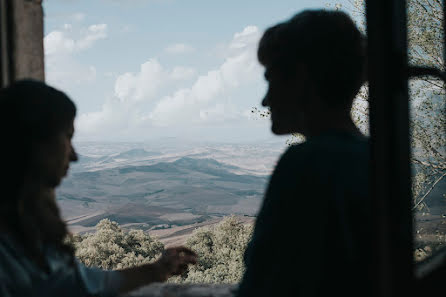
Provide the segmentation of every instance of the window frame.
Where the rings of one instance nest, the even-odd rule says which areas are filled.
[[[423,293],[435,291],[446,273],[446,249],[439,252],[427,261],[415,266],[413,252],[413,223],[411,181],[411,152],[409,128],[409,104],[408,81],[411,76],[432,75],[445,80],[445,73],[438,69],[423,67],[408,67],[407,31],[407,1],[393,0],[366,0],[366,13],[368,40],[368,62],[371,156],[372,167],[371,178],[371,190],[373,202],[374,226],[373,242],[375,252],[371,264],[374,283],[374,296],[396,296],[411,295],[415,292]],[[443,1],[443,15],[445,15],[445,5]],[[445,28],[445,17],[443,17],[443,28]],[[446,57],[446,50],[442,55]]]
[[[434,75],[445,79],[445,73],[437,69],[408,66],[407,47],[407,28],[406,1],[396,0],[366,0],[366,10],[368,41],[368,65],[370,116],[370,134],[372,158],[371,187],[374,204],[374,222],[375,232],[372,234],[375,252],[370,260],[374,282],[372,290],[374,296],[401,296],[405,293],[411,295],[414,288],[425,280],[429,286],[439,286],[444,279],[432,277],[435,271],[445,272],[446,250],[441,252],[425,263],[416,268],[413,263],[413,227],[411,183],[408,80],[410,76],[423,75]],[[14,68],[15,62],[14,49],[13,6],[9,0],[0,0],[0,87],[6,86],[15,79]],[[443,2],[443,14],[446,7]],[[445,24],[445,17],[443,17],[443,27]],[[41,0],[35,2],[40,5]]]
[[[13,16],[11,3],[7,0],[0,0],[0,87],[4,87],[8,85],[13,79],[14,75],[13,70],[13,42],[12,14]]]

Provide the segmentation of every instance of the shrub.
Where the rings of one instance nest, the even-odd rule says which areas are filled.
[[[75,255],[81,262],[88,266],[94,266],[106,269],[120,269],[139,265],[145,263],[151,262],[157,258],[164,249],[164,245],[156,239],[152,238],[141,230],[132,230],[128,232],[124,232],[117,223],[104,218],[96,226],[96,232],[90,234],[74,236],[73,240],[76,251]]]
[[[236,283],[240,282],[244,272],[244,265],[243,258],[246,247],[251,237],[252,229],[252,225],[245,225],[235,217],[231,216],[226,218],[213,228],[208,228],[204,227],[196,230],[192,236],[187,241],[186,246],[190,248],[198,254],[199,258],[197,265],[191,266],[187,274],[180,277],[173,278],[169,281],[180,283]]]

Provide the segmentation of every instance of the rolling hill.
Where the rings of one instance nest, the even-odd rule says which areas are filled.
[[[212,159],[198,159],[187,157],[183,157],[171,162],[161,162],[151,165],[115,167],[103,170],[75,172],[65,179],[57,191],[58,202],[69,225],[79,231],[84,231],[94,226],[100,219],[107,218],[117,221],[121,225],[130,225],[145,229],[168,228],[175,226],[199,223],[204,221],[231,214],[254,216],[259,208],[267,181],[267,176],[263,176],[244,174],[236,174],[237,166],[224,164]],[[134,150],[120,155],[127,158],[135,156],[139,158],[148,155],[143,151]],[[97,158],[89,161],[98,162]]]

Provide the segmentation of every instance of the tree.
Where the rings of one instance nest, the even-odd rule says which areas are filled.
[[[197,253],[199,257],[198,264],[190,267],[189,272],[185,276],[174,278],[170,281],[180,283],[236,283],[240,282],[244,272],[244,267],[243,256],[248,243],[252,234],[252,224],[246,225],[234,216],[231,216],[224,219],[217,225],[213,228],[208,228],[204,227],[196,230],[192,236],[187,241],[186,246],[190,248]]]
[[[122,269],[154,261],[162,252],[165,246],[159,241],[152,238],[141,230],[132,230],[125,232],[120,228],[119,224],[108,219],[102,219],[96,226],[96,232],[84,235],[73,235],[73,243],[76,251],[75,254],[78,259],[87,266],[92,266],[99,267],[103,269]]]
[[[232,216],[225,218],[213,228],[202,227],[196,230],[187,241],[186,245],[198,254],[199,260],[197,265],[190,266],[189,270],[185,275],[171,278],[168,282],[181,283],[238,283],[242,278],[244,271],[243,255],[251,236],[253,227],[250,223],[246,225],[236,217]],[[141,230],[131,230],[127,233],[121,229],[119,224],[108,219],[103,219],[96,226],[96,232],[83,235],[74,235],[69,239],[75,248],[75,255],[83,264],[109,270],[122,269],[152,262],[162,253],[164,246],[160,241],[152,238]]]

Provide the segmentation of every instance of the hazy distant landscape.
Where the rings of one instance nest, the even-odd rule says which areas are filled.
[[[236,214],[248,222],[252,221],[259,208],[270,173],[286,145],[282,142],[252,145],[246,144],[208,144],[172,145],[168,142],[150,146],[136,143],[118,143],[114,144],[84,143],[78,144],[79,161],[73,164],[69,174],[57,191],[58,202],[62,210],[62,214],[72,231],[81,233],[91,231],[102,218],[109,218],[124,227],[149,230],[159,236],[176,235],[180,236],[192,231],[191,227],[217,223],[224,216]]]
[[[286,148],[286,144],[280,140],[276,142],[249,144],[184,143],[170,139],[152,143],[98,143],[90,142],[75,144],[79,154],[79,161],[73,164],[67,177],[57,191],[58,203],[71,231],[78,233],[93,231],[95,225],[104,217],[117,222],[124,228],[135,228],[145,230],[161,239],[166,245],[182,243],[197,227],[214,225],[226,216],[234,214],[247,223],[253,222],[260,206],[269,177],[280,155]],[[430,214],[418,213],[416,224],[423,239],[421,244],[425,244],[433,232],[444,232],[445,200],[441,198],[446,186],[444,181],[438,185],[427,200]]]

